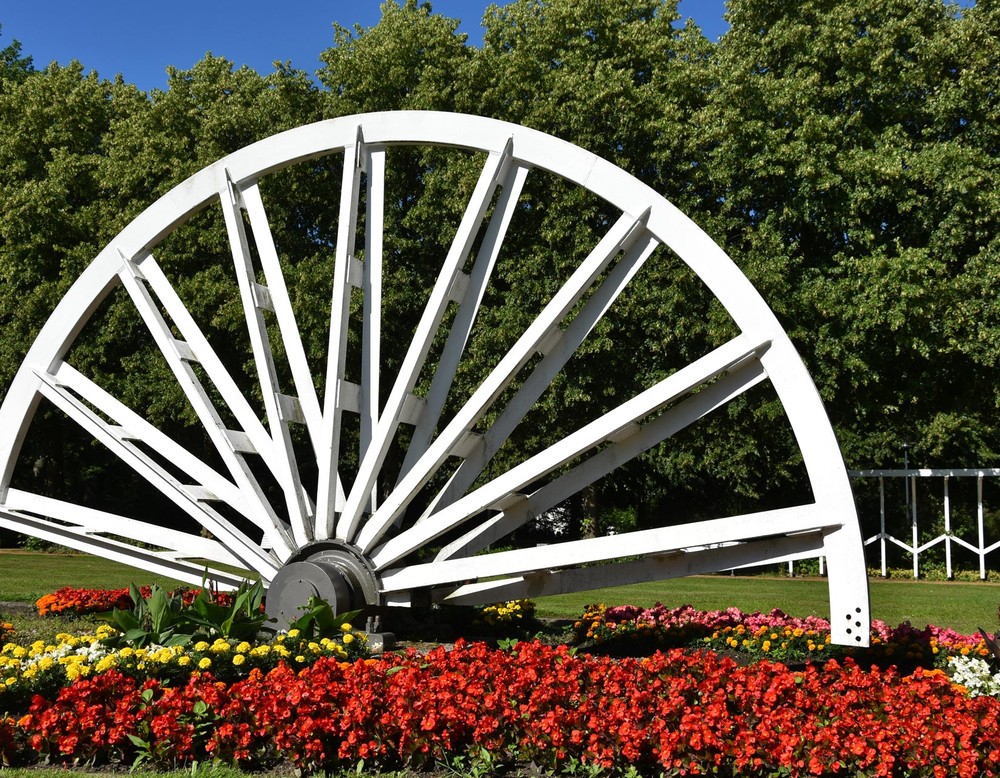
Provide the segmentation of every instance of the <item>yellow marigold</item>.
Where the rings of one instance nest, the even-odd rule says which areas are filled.
[[[271,651],[271,647],[265,644],[255,647],[249,652],[251,656],[258,657],[264,657],[268,655]]]
[[[344,632],[351,632],[353,629],[352,625],[348,623],[345,623],[341,625],[340,629]]]
[[[233,665],[237,666],[241,666],[246,660],[245,655],[238,653],[233,656],[232,661]]]
[[[298,663],[305,663],[305,657],[302,655],[297,655],[294,660]]]
[[[230,644],[226,641],[220,639],[215,641],[209,649],[210,652],[215,653],[228,653],[231,648]]]
[[[771,647],[771,641],[769,640],[764,640],[761,647],[764,652],[769,652]]]
[[[198,667],[203,670],[210,668],[212,664],[211,659],[207,657],[203,657],[198,663]]]
[[[195,644],[194,648],[196,651],[203,652],[209,648],[209,644],[205,641],[199,641]]]
[[[117,663],[117,657],[113,653],[102,658],[96,663],[95,670],[100,673],[115,667]]]
[[[239,653],[244,654],[250,651],[252,647],[250,643],[246,641],[242,641],[236,646],[235,650]]]
[[[288,631],[287,636],[290,638],[297,638],[301,635],[300,630],[296,629],[292,629]]]
[[[353,634],[348,633],[343,635],[343,644],[348,645],[353,642],[354,638]]]

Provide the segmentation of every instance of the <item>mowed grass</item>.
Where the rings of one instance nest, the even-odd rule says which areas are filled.
[[[0,601],[33,602],[44,595],[66,586],[94,589],[112,589],[126,587],[134,582],[138,585],[151,585],[155,583],[169,589],[181,586],[180,582],[87,554],[38,553],[15,550],[0,551]]]
[[[701,610],[723,609],[734,606],[745,612],[769,612],[777,607],[789,615],[801,617],[812,615],[829,618],[829,589],[826,579],[715,575],[690,577],[645,584],[554,596],[537,600],[539,616],[551,618],[577,618],[587,604],[600,602],[608,605],[627,604],[648,607],[658,602],[671,607],[687,604]],[[964,634],[973,634],[980,626],[991,632],[998,630],[998,606],[1000,602],[1000,583],[935,582],[873,578],[868,581],[872,616],[894,626],[906,621],[921,629],[929,624],[951,628]]]
[[[685,578],[547,597],[535,601],[541,618],[576,619],[588,604],[601,602],[608,605],[631,604],[647,607],[659,602],[671,607],[687,604],[702,610],[724,609],[733,605],[745,612],[782,610],[791,615],[829,617],[828,585],[825,579],[714,575]],[[935,582],[873,579],[869,582],[872,616],[894,626],[906,620],[921,629],[928,623],[969,634],[981,627],[993,632],[999,627],[997,611],[1000,604],[1000,583]],[[169,589],[181,585],[177,581],[85,554],[49,554],[0,550],[0,601],[31,602],[63,586],[86,588],[121,588],[133,582],[140,585],[157,583]]]

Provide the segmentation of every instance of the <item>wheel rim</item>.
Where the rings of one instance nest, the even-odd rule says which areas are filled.
[[[718,246],[664,198],[608,162],[551,136],[499,121],[433,112],[389,113],[339,118],[291,130],[247,147],[202,170],[149,207],[111,242],[75,282],[34,342],[0,409],[2,473],[1,525],[191,582],[202,579],[202,559],[251,571],[270,583],[288,564],[327,564],[339,552],[372,572],[360,595],[376,604],[407,604],[428,590],[456,602],[477,603],[720,569],[802,555],[827,555],[835,641],[867,644],[868,601],[864,559],[854,503],[839,449],[815,389],[786,334],[757,292]],[[814,500],[795,507],[477,556],[473,554],[766,379],[772,383],[800,449]],[[502,473],[483,476],[493,456],[651,254],[661,245],[673,250],[725,308],[740,334]],[[474,391],[445,419],[443,409],[529,173],[551,174],[602,199],[620,215]],[[379,358],[386,149],[397,146],[444,146],[485,154],[485,162],[395,376],[381,375]],[[267,176],[308,159],[343,154],[338,226],[334,256],[329,340],[322,398],[306,355],[259,184]],[[55,406],[210,533],[209,539],[17,488],[11,476],[41,402]],[[71,365],[66,354],[107,296],[116,288],[126,292],[211,441],[215,462],[193,454]],[[252,406],[156,260],[157,245],[205,207],[222,209],[264,413]],[[363,298],[360,381],[345,380],[353,287]],[[360,415],[358,464],[346,493],[342,487],[344,414]],[[304,486],[291,426],[304,424],[318,478],[314,488]],[[385,473],[387,455],[405,428],[410,442],[397,473]],[[257,480],[261,466],[278,485],[283,505],[273,504]],[[366,200],[364,250],[355,245],[360,199]],[[423,489],[446,469],[451,479],[428,500]],[[434,373],[424,397],[413,392],[423,370]],[[284,386],[275,363],[275,332],[286,364]],[[120,537],[150,539],[158,550],[140,549]],[[420,499],[427,503],[416,520],[401,521]],[[414,555],[440,544],[432,561],[414,561]],[[224,585],[236,585],[239,574],[212,573]],[[502,409],[493,404],[509,388],[514,395]],[[518,373],[538,353],[526,378]],[[396,486],[378,491],[380,477]]]

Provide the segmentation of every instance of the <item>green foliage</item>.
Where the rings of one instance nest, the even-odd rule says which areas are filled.
[[[166,646],[183,645],[200,640],[213,641],[217,639],[253,641],[269,619],[262,609],[264,594],[263,584],[259,581],[251,583],[244,581],[233,595],[230,604],[220,604],[204,586],[189,606],[185,606],[181,594],[171,594],[154,583],[149,599],[145,598],[133,583],[130,587],[133,609],[118,609],[98,615],[99,619],[105,621],[117,630],[118,634],[101,640],[104,644],[115,647],[131,646],[138,648],[154,645]]]
[[[104,644],[114,647],[132,646],[141,648],[151,645],[170,646],[187,644],[191,639],[191,634],[185,630],[186,618],[182,613],[183,605],[181,595],[170,594],[156,584],[152,585],[150,597],[145,599],[135,584],[130,584],[130,590],[133,606],[131,610],[119,609],[97,615],[98,619],[106,622],[116,630],[118,634],[102,639]]]
[[[985,464],[997,455],[995,424],[996,390],[989,378],[995,360],[980,347],[994,327],[994,296],[982,294],[996,259],[1000,206],[997,190],[996,144],[997,16],[979,6],[961,11],[933,0],[898,0],[876,4],[819,0],[793,4],[736,0],[729,5],[732,28],[718,44],[714,65],[718,76],[709,103],[695,121],[703,130],[697,138],[717,207],[706,223],[776,310],[805,357],[827,404],[851,466],[895,465],[899,443],[909,440],[922,465]]]
[[[252,582],[244,581],[233,595],[229,604],[220,604],[207,587],[203,586],[189,608],[182,609],[181,616],[185,630],[190,631],[190,640],[213,641],[218,638],[253,641],[269,619],[262,609],[265,592],[262,581]]]
[[[301,638],[305,640],[318,640],[324,637],[332,637],[340,634],[344,625],[349,625],[361,613],[360,609],[339,614],[335,614],[329,603],[314,595],[310,597],[300,617],[289,624],[289,631],[298,630]]]
[[[469,47],[454,21],[413,0],[388,1],[375,27],[336,28],[316,87],[304,73],[281,67],[265,76],[210,55],[186,69],[170,68],[167,89],[145,94],[128,84],[103,80],[79,63],[36,70],[16,41],[0,51],[0,344],[0,386],[6,386],[53,305],[102,246],[154,199],[198,169],[255,140],[324,117],[393,109],[458,110],[542,129],[610,159],[671,200],[724,247],[772,306],[803,356],[823,396],[850,467],[896,466],[904,439],[920,466],[988,466],[1000,453],[1000,386],[994,378],[1000,346],[1000,165],[1000,13],[988,2],[960,10],[939,0],[805,0],[730,0],[728,33],[713,44],[693,24],[680,25],[676,0],[520,0],[487,9],[483,47]],[[575,535],[584,516],[607,526],[643,527],[788,503],[802,497],[807,480],[777,398],[762,386],[598,483],[573,506]],[[504,468],[732,336],[735,326],[685,265],[664,248],[650,260],[493,462]],[[607,227],[608,206],[536,170],[531,173],[497,268],[497,289],[477,324],[455,383],[455,395],[468,394]],[[441,148],[415,153],[389,149],[387,221],[383,371],[390,375],[401,361],[439,258],[447,248],[482,160]],[[336,208],[329,207],[341,174],[336,160],[318,160],[262,180],[262,190],[308,353],[315,366],[325,353]],[[125,298],[111,296],[73,349],[72,363],[186,445],[202,440],[194,414]],[[184,302],[249,395],[255,383],[243,318],[228,272],[228,248],[218,212],[208,208],[156,250]],[[22,460],[35,463],[32,488],[47,495],[114,494],[115,463],[82,436],[62,431],[40,411],[44,434],[28,439]],[[126,514],[146,497],[128,491],[109,508]]]

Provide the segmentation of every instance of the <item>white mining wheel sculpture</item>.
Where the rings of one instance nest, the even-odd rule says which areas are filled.
[[[826,555],[834,641],[867,646],[869,615],[866,569],[854,503],[842,457],[817,393],[790,340],[758,293],[718,246],[664,198],[606,160],[540,132],[486,118],[429,112],[391,112],[338,118],[290,130],[244,148],[202,170],[156,201],[109,244],[71,286],[33,344],[0,409],[0,525],[194,584],[202,581],[206,564],[223,587],[236,585],[243,569],[269,582],[269,611],[287,615],[316,591],[338,607],[409,605],[437,600],[473,604],[667,578],[816,555]],[[814,499],[809,504],[521,549],[482,553],[492,543],[767,379],[780,400],[802,456]],[[735,322],[740,334],[503,472],[487,469],[491,459],[654,250],[662,244],[688,265]],[[590,191],[620,214],[549,301],[473,393],[456,405],[448,395],[527,178],[534,170]],[[386,151],[397,146],[443,146],[479,154],[486,161],[445,258],[427,258],[440,269],[395,376],[379,369]],[[343,154],[325,380],[319,383],[311,372],[258,182],[267,175],[304,161]],[[15,467],[42,400],[50,403],[208,532],[164,526],[16,487]],[[72,346],[105,299],[124,289],[211,440],[211,456],[193,453],[71,364]],[[260,393],[256,404],[239,387],[154,256],[160,243],[204,208],[222,209],[235,267],[234,295],[242,301]],[[362,297],[359,381],[346,379],[352,294]],[[360,414],[356,472],[345,473],[341,446],[346,414]],[[271,504],[260,482],[262,471],[277,483],[284,505]],[[305,425],[308,455],[292,444],[293,424]],[[303,458],[318,471],[313,493],[302,481]],[[365,202],[364,250],[355,248],[361,202]],[[405,428],[406,456],[386,457]],[[429,377],[422,396],[414,392],[422,372]],[[385,473],[387,462],[402,460],[397,472]],[[458,409],[444,419],[446,400]]]

